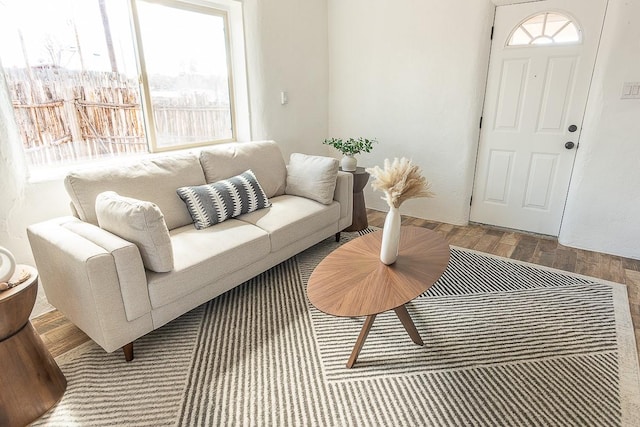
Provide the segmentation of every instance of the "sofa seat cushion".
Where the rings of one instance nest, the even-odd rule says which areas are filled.
[[[81,220],[98,225],[95,207],[96,196],[105,191],[114,191],[123,196],[134,198],[151,202],[157,205],[163,214],[167,226],[169,230],[192,223],[191,217],[185,205],[176,192],[177,187],[206,184],[205,177],[198,158],[194,153],[187,154],[159,157],[141,161],[135,163],[81,170],[69,173],[66,178],[64,183],[75,210]]]
[[[271,241],[271,251],[275,252],[290,244],[334,223],[336,234],[338,230],[337,224],[340,214],[340,204],[334,201],[329,206],[306,198],[289,195],[283,195],[269,199],[273,205],[268,208],[242,215],[235,219],[253,224],[269,233]]]
[[[270,250],[269,234],[263,230],[248,223],[232,219],[202,230],[195,229],[193,225],[184,226],[170,231],[174,257],[174,270],[167,273],[159,273],[147,271],[147,278],[151,305],[155,308],[165,305],[214,282],[221,277],[227,275],[251,264],[266,256]]]

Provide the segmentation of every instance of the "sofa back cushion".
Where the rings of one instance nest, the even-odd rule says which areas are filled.
[[[198,158],[194,153],[162,157],[141,161],[134,164],[83,170],[70,173],[65,179],[65,187],[71,199],[79,218],[98,226],[95,205],[97,195],[105,191],[114,191],[121,195],[151,202],[157,205],[163,214],[167,226],[169,230],[189,224],[193,222],[185,205],[176,192],[177,188],[184,186],[201,185],[206,183]]]
[[[212,183],[238,175],[249,169],[252,170],[268,198],[284,194],[287,173],[285,162],[279,147],[274,141],[261,141],[259,142],[246,142],[223,144],[204,149],[200,152],[200,160],[207,183]]]

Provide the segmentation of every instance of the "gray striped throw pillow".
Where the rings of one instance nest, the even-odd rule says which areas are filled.
[[[183,187],[177,188],[177,193],[185,203],[197,229],[203,229],[230,218],[271,206],[265,193],[251,170],[247,170],[242,174],[206,185]]]

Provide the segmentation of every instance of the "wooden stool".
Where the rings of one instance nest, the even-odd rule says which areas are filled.
[[[347,227],[344,231],[360,231],[366,229],[368,226],[367,214],[363,190],[369,179],[370,175],[363,167],[357,167],[356,171],[349,172],[354,175],[353,198],[353,212],[352,217],[353,217],[351,226]]]
[[[16,280],[22,272],[27,271],[32,276],[20,285],[0,293],[0,426],[24,426],[34,421],[54,406],[63,396],[67,383],[66,379],[53,358],[48,352],[39,336],[29,321],[29,317],[35,303],[37,292],[37,272],[34,268],[24,265],[18,265],[14,276],[11,280]]]

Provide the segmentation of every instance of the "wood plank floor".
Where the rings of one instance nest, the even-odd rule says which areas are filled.
[[[630,308],[635,331],[636,345],[640,356],[640,260],[636,260],[561,246],[556,239],[478,225],[458,226],[403,216],[403,225],[410,225],[428,228],[439,232],[452,245],[554,268],[625,284],[628,291]],[[32,320],[33,324],[54,357],[74,348],[90,339],[56,310]],[[368,210],[368,219],[371,226],[382,227],[386,213]]]

